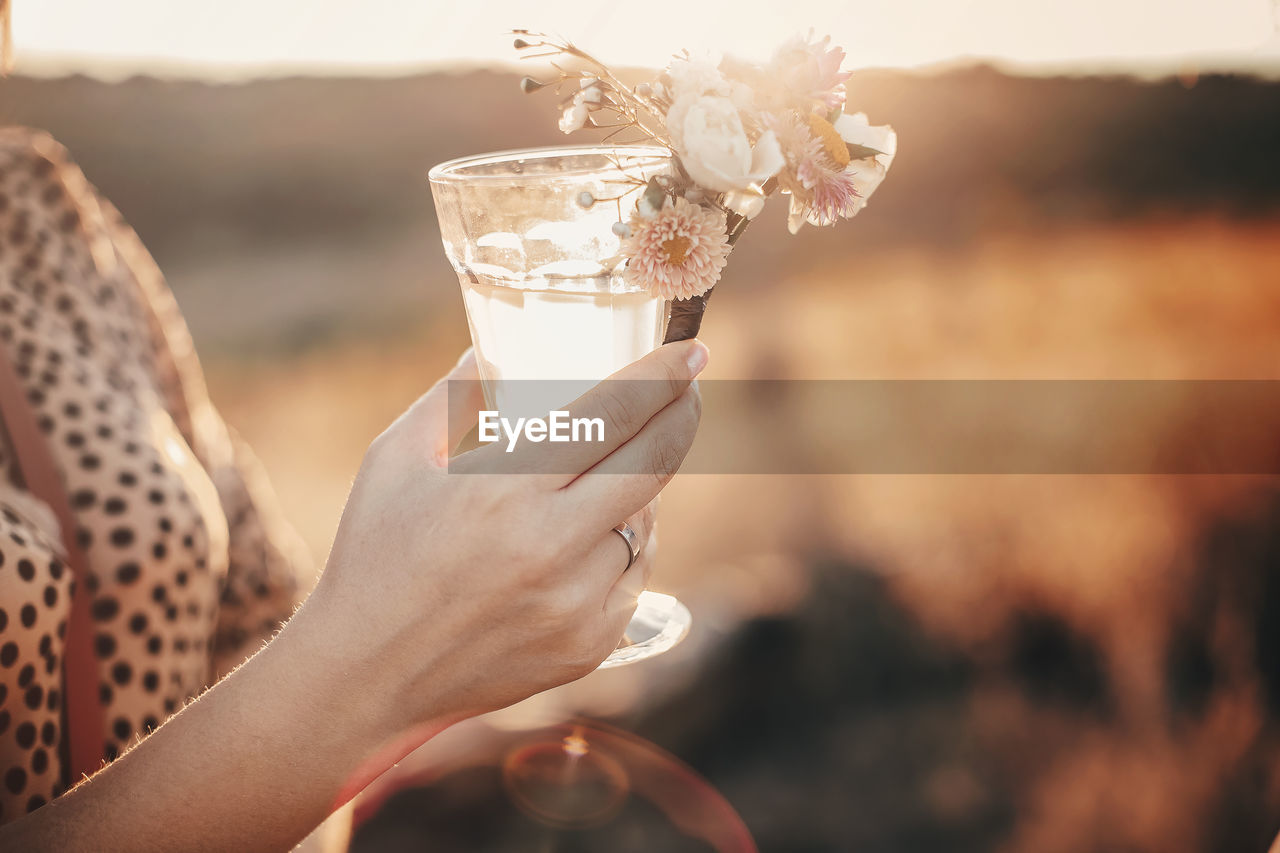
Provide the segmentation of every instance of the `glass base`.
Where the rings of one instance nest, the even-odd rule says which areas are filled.
[[[503,764],[503,782],[509,796],[520,809],[538,821],[556,827],[580,829],[603,824],[616,815],[629,795],[629,778],[626,770],[603,750],[590,748],[584,726],[578,725],[558,740],[552,736],[540,737],[509,754]]]
[[[691,625],[691,613],[676,597],[646,590],[638,596],[636,610],[626,630],[622,643],[598,668],[603,669],[625,665],[656,656],[673,648],[685,638]]]

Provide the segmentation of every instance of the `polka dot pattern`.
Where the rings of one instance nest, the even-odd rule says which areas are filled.
[[[282,521],[257,464],[209,403],[184,323],[163,280],[138,240],[52,140],[34,130],[0,129],[0,337],[63,476],[77,526],[73,536],[88,556],[89,574],[75,594],[89,596],[100,700],[104,707],[103,759],[112,760],[257,646],[292,611],[308,561],[297,539]],[[74,580],[59,554],[51,512],[13,484],[0,484],[0,824],[58,797],[69,785],[62,762],[62,657]],[[9,470],[12,450],[0,432],[0,470]]]

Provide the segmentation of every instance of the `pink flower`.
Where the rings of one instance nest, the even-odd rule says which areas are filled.
[[[859,195],[851,174],[844,169],[832,168],[819,157],[810,157],[801,162],[797,169],[797,176],[810,196],[804,204],[807,219],[817,225],[832,225],[839,219],[849,216]]]
[[[634,214],[630,223],[631,235],[623,241],[623,253],[630,257],[623,276],[629,284],[638,285],[667,300],[686,299],[706,293],[719,280],[731,249],[727,239],[725,215],[720,211],[695,205],[682,198],[677,198],[649,219]]]
[[[795,37],[778,50],[771,63],[772,74],[795,96],[819,104],[827,111],[843,106],[846,97],[845,82],[852,75],[848,72],[841,72],[840,67],[846,57],[841,47],[829,47],[830,35],[818,41],[812,41],[812,30],[808,37]]]
[[[794,233],[805,220],[817,225],[832,225],[840,218],[852,216],[860,207],[855,175],[848,169],[850,159],[847,146],[831,124],[817,114],[811,114],[806,121],[795,115],[769,118],[768,125],[775,131],[787,165],[778,175],[780,188],[792,195],[792,217],[789,223]]]

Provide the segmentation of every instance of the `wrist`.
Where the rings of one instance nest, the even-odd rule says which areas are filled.
[[[434,621],[425,612],[412,619],[366,606],[362,598],[335,584],[326,584],[323,579],[284,630],[294,635],[292,642],[306,648],[310,667],[334,680],[330,690],[348,698],[346,710],[363,726],[374,749],[430,727],[437,731],[457,720],[457,714],[441,723],[448,714],[433,687],[440,682],[431,673],[438,669],[439,645],[423,636],[423,623]]]
[[[425,670],[431,667],[431,655],[422,649],[421,639],[395,627],[395,620],[361,613],[355,602],[337,600],[338,591],[319,585],[278,638],[304,650],[305,666],[317,674],[318,694],[337,697],[333,704],[326,700],[325,715],[331,715],[336,730],[328,733],[336,742],[329,746],[348,756],[348,771],[332,805],[340,807],[390,767],[464,715],[448,715],[423,688]]]

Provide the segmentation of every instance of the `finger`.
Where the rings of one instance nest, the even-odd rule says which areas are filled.
[[[640,555],[630,569],[623,573],[610,590],[606,598],[602,613],[606,635],[622,639],[637,609],[639,597],[647,586],[647,579],[651,574],[656,555],[656,539],[651,537]]]
[[[588,547],[586,565],[591,568],[585,570],[566,564],[564,570],[583,573],[582,581],[589,584],[597,601],[603,604],[606,596],[616,581],[632,563],[630,547],[621,533],[611,527],[596,528],[594,540]],[[640,552],[644,552],[654,521],[654,510],[650,507],[645,507],[625,520],[635,534]]]
[[[655,519],[649,530],[648,536],[640,558],[624,576],[630,574],[639,576],[637,594],[647,587],[652,575],[659,539]]]
[[[653,564],[656,551],[656,543],[652,535],[632,566],[617,579],[606,595],[600,615],[602,634],[614,648],[621,642],[638,605],[639,595],[644,589]]]
[[[469,348],[462,355],[452,370],[421,397],[393,424],[391,430],[407,436],[408,440],[418,443],[436,464],[444,466],[457,441],[466,435],[483,405],[482,396],[474,350]]]
[[[695,387],[690,387],[677,399],[652,418],[638,434],[612,454],[563,489],[560,493],[577,509],[575,524],[600,525],[612,518],[624,517],[651,502],[676,473],[692,445],[700,415],[700,397]]]
[[[506,448],[494,444],[482,449],[496,458],[487,461],[503,470],[557,475],[564,484],[604,459],[639,433],[651,419],[681,395],[707,363],[709,350],[699,341],[692,339],[662,346],[601,382],[566,408],[570,419],[598,420],[604,425],[602,440],[550,443],[518,442],[509,454]]]
[[[463,356],[459,363],[445,380],[447,404],[447,426],[443,445],[437,447],[437,461],[442,465],[447,464],[449,454],[453,453],[474,427],[477,422],[479,412],[486,406],[473,349],[469,349]]]
[[[625,573],[631,570],[644,552],[652,535],[656,512],[653,501],[639,511],[628,518],[624,523],[628,525],[636,535],[637,546],[638,550],[636,557],[632,559],[630,546],[616,530],[612,531],[617,539],[621,541],[625,547],[622,567]]]
[[[633,609],[640,593],[647,587],[654,565],[658,544],[656,528],[651,527],[643,549],[632,565],[617,579],[607,595],[604,608],[606,612],[611,613],[624,609]]]

